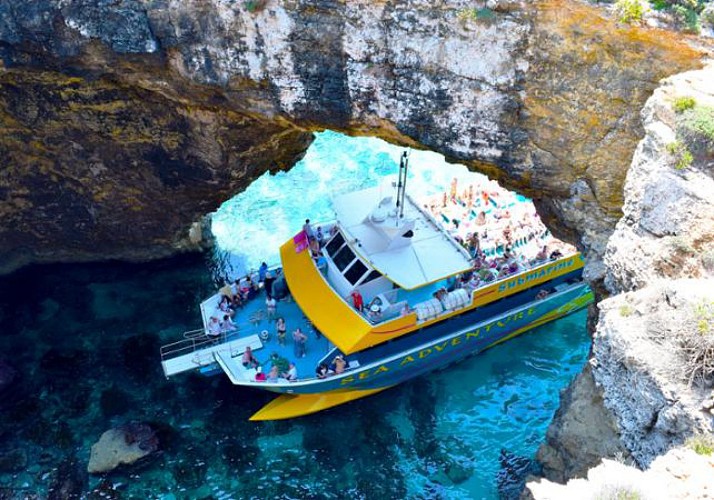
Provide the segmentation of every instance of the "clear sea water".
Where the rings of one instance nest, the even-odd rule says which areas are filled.
[[[67,490],[86,498],[375,498],[511,498],[517,490],[503,470],[525,468],[540,444],[558,403],[559,392],[582,369],[589,347],[584,311],[547,325],[441,371],[414,380],[374,396],[307,417],[283,422],[251,423],[246,419],[272,397],[259,391],[234,388],[224,377],[204,378],[197,375],[164,380],[159,363],[158,348],[198,325],[197,303],[214,289],[215,260],[208,256],[187,256],[146,264],[109,263],[85,265],[34,266],[0,279],[0,357],[17,369],[18,379],[0,400],[0,498],[69,498]],[[216,215],[214,229],[221,247],[234,253],[227,259],[230,275],[277,257],[268,251],[297,229],[305,217],[317,220],[330,216],[325,194],[370,184],[376,176],[394,173],[400,151],[376,139],[351,139],[329,132],[320,135],[303,160],[291,172],[260,178],[242,195],[226,203]],[[148,421],[157,428],[164,451],[139,466],[98,477],[85,475],[90,447],[106,429],[130,421]],[[469,176],[464,167],[446,165],[438,155],[413,151],[411,186],[429,192],[441,189],[455,176]]]

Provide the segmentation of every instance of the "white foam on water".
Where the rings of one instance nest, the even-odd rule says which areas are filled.
[[[330,131],[315,134],[315,140],[302,159],[288,172],[266,173],[255,181],[245,190],[224,203],[212,217],[212,229],[219,250],[229,253],[230,274],[241,274],[250,269],[256,269],[263,260],[273,265],[279,262],[279,246],[301,229],[306,218],[314,222],[331,220],[334,216],[329,201],[333,195],[378,185],[385,176],[397,176],[400,156],[405,149],[375,138],[354,138]],[[407,190],[412,197],[423,197],[448,190],[453,178],[457,178],[460,185],[485,179],[483,175],[471,172],[463,165],[447,163],[442,155],[426,151],[410,150]]]

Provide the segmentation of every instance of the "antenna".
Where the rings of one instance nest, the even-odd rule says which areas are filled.
[[[408,166],[408,152],[405,150],[402,155],[400,161],[400,175],[403,167],[403,184],[401,181],[401,175],[399,185],[401,188],[401,208],[399,212],[399,219],[403,218],[404,214],[404,208],[406,191],[406,187]],[[399,199],[399,192],[398,197]]]
[[[402,182],[402,174],[404,167],[404,161],[403,156],[400,156],[400,161],[398,175],[397,191],[396,198],[396,211],[398,215],[400,209],[401,203],[401,190],[403,185]],[[398,225],[398,220],[396,222]]]

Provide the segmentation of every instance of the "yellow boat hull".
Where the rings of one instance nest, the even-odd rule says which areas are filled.
[[[360,390],[339,390],[316,394],[284,394],[269,403],[251,417],[251,421],[277,420],[286,419],[307,415],[377,393],[389,387]]]

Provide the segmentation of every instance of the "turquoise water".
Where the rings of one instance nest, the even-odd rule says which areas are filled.
[[[246,419],[272,398],[269,394],[232,387],[225,377],[190,376],[164,380],[159,363],[158,348],[198,325],[198,302],[215,288],[210,274],[216,264],[204,256],[187,256],[143,265],[122,264],[35,266],[0,279],[0,357],[16,369],[19,377],[0,399],[0,498],[55,497],[59,487],[85,498],[469,498],[499,498],[499,490],[507,499],[516,489],[504,489],[501,451],[506,450],[510,469],[533,457],[558,404],[558,394],[581,368],[589,348],[584,311],[540,328],[437,373],[414,380],[374,396],[307,417],[284,422],[250,423]],[[99,477],[86,475],[90,447],[106,429],[130,421],[149,421],[157,428],[163,451],[140,466]],[[290,227],[274,204],[272,216],[252,212],[240,226],[245,234],[256,221],[274,219],[273,227]],[[370,157],[359,145],[347,144],[349,158]],[[248,252],[233,258],[240,265],[251,266],[257,254]],[[339,150],[339,136],[333,135],[321,152]],[[312,215],[319,210],[303,201],[301,207]],[[260,188],[272,192],[269,183]]]
[[[335,132],[319,133],[303,159],[288,172],[280,172],[275,175],[265,174],[255,181],[242,193],[223,204],[213,217],[212,229],[220,249],[234,253],[229,261],[232,266],[229,270],[239,274],[245,269],[257,269],[261,262],[278,263],[278,248],[288,238],[301,229],[305,219],[309,218],[313,223],[334,219],[334,214],[330,207],[330,199],[334,195],[374,186],[387,176],[397,176],[400,156],[404,150],[375,138],[351,138]],[[417,198],[447,191],[454,177],[463,188],[476,180],[487,181],[485,176],[468,171],[465,166],[447,163],[442,155],[426,151],[410,150],[407,186],[410,195]]]

